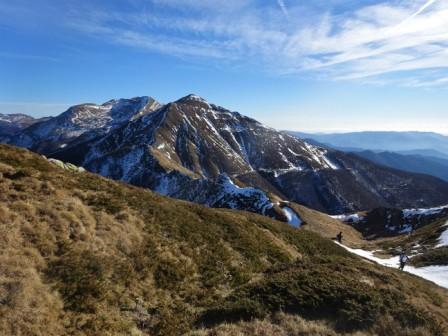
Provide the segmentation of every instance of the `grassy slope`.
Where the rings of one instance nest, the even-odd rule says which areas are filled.
[[[410,248],[417,243],[423,246],[428,248],[432,248],[438,244],[438,239],[442,233],[447,228],[443,226],[447,222],[448,218],[447,217],[438,219],[427,225],[418,229],[411,235],[399,235],[394,237],[377,240],[380,242],[386,247],[391,247],[401,245],[406,248]]]
[[[380,249],[386,251],[391,255],[395,255],[399,254],[401,250],[405,250],[407,253],[415,256],[411,258],[410,263],[417,267],[421,267],[435,265],[448,265],[448,247],[444,247],[434,248],[439,243],[438,240],[440,236],[446,229],[445,225],[448,219],[447,216],[436,220],[425,226],[416,230],[412,235],[406,234],[393,237],[379,239],[371,241],[370,240],[368,250]]]
[[[0,296],[0,330],[7,335],[176,335],[188,332],[230,334],[252,330],[259,325],[269,325],[280,334],[290,329],[301,330],[316,328],[333,332],[361,330],[365,335],[395,331],[394,335],[442,335],[448,313],[447,292],[413,276],[366,263],[313,232],[295,229],[285,224],[249,213],[212,209],[163,197],[149,191],[114,182],[89,173],[72,173],[53,166],[41,157],[24,150],[0,145]],[[195,331],[203,325],[210,329]]]
[[[297,212],[304,223],[303,228],[310,231],[317,233],[326,238],[334,239],[339,232],[343,232],[343,243],[352,247],[357,247],[355,248],[363,247],[367,242],[362,238],[362,234],[351,226],[322,213],[295,203],[291,203],[290,206]]]

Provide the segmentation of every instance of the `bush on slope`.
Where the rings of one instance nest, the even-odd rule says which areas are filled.
[[[263,318],[282,310],[312,319],[324,319],[333,330],[364,330],[367,334],[374,333],[371,318],[387,319],[398,317],[390,322],[396,328],[403,326],[433,334],[442,334],[442,322],[448,311],[446,293],[422,280],[368,264],[314,233],[295,229],[285,224],[249,213],[212,209],[163,197],[149,191],[114,182],[89,173],[68,172],[27,151],[1,145],[0,150],[0,295],[0,330],[7,335],[175,335],[187,333],[204,324],[212,328],[223,321],[235,323],[240,319]]]

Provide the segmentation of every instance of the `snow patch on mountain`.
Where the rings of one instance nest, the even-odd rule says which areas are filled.
[[[404,217],[406,218],[418,216],[427,216],[440,214],[442,212],[446,209],[448,209],[448,204],[444,206],[436,207],[432,208],[428,208],[410,209],[404,209],[403,212]]]
[[[306,142],[304,142],[305,149],[310,155],[313,160],[317,163],[324,168],[332,169],[334,170],[338,170],[339,166],[335,163],[330,160],[326,155],[328,152],[327,150],[319,147],[314,146]]]
[[[420,267],[418,268],[410,266],[406,266],[404,271],[411,273],[433,282],[442,287],[448,288],[448,266],[436,266]],[[377,263],[384,266],[398,269],[399,265],[399,256],[396,256],[389,258],[384,259],[373,256],[375,251],[368,251],[360,249],[353,249],[346,246],[337,242],[334,242],[339,245],[351,253],[356,254],[364,258]]]
[[[435,246],[436,248],[446,246],[448,246],[448,228],[441,234],[441,235],[438,240],[439,243]],[[448,227],[448,222],[448,221],[447,221],[443,227]]]
[[[252,198],[256,199],[255,207],[261,209],[261,214],[266,214],[266,210],[271,209],[273,205],[266,193],[258,189],[251,187],[245,187],[243,188],[235,185],[231,178],[224,174],[218,179],[223,187],[223,194],[217,196],[218,199],[230,195],[242,197],[247,198]],[[229,202],[229,206],[234,209],[238,208],[235,201]]]
[[[152,189],[164,195],[195,202],[211,207],[226,208],[249,211],[265,215],[269,215],[269,211],[273,208],[274,205],[265,192],[259,189],[251,187],[240,187],[235,184],[230,177],[224,174],[213,180],[205,179],[193,179],[185,175],[178,172],[172,172],[168,174],[160,175],[157,179],[157,185]]]
[[[300,227],[303,222],[300,218],[295,211],[288,207],[283,207],[282,209],[286,217],[289,224],[297,228]]]
[[[364,216],[359,215],[361,214],[354,213],[356,214],[352,214],[334,215],[329,217],[331,217],[338,220],[349,223],[357,223],[363,220]]]
[[[261,169],[261,171],[273,172],[275,178],[277,178],[281,176],[282,175],[292,172],[299,172],[303,170],[301,167],[299,167],[293,166],[293,167],[285,169],[277,169],[271,170]]]

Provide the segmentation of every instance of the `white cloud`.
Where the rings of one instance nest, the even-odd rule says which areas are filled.
[[[439,0],[430,0],[427,2],[422,6],[414,13],[401,23],[399,24],[401,25],[406,23],[410,21],[415,17],[419,15],[421,13],[427,8]]]
[[[277,0],[277,3],[280,8],[285,16],[288,17],[289,17],[289,13],[286,7],[284,0]]]
[[[262,67],[267,71],[285,74],[309,72],[332,79],[358,79],[389,74],[421,71],[423,84],[426,69],[435,69],[444,73],[448,67],[448,0],[412,0],[405,2],[397,0],[335,12],[331,6],[324,13],[320,2],[318,9],[296,4],[286,7],[283,0],[276,0],[275,6],[256,7],[252,0],[202,0],[150,0],[154,7],[149,11],[138,11],[127,14],[104,12],[98,17],[81,15],[76,23],[71,25],[100,38],[126,45],[184,57],[205,57]],[[403,85],[408,85],[409,76],[403,76]],[[329,1],[334,6],[340,6],[342,1]],[[180,9],[190,8],[194,10],[176,12]],[[175,11],[160,10],[167,7]]]

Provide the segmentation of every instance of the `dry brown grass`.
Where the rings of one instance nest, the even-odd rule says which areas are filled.
[[[57,294],[52,291],[49,285],[44,283],[40,272],[45,268],[45,261],[35,249],[27,247],[19,228],[24,224],[17,215],[3,204],[0,204],[0,323],[1,335],[61,335],[64,331],[60,323],[59,314],[63,306],[62,301]]]
[[[69,172],[55,167],[39,157],[26,151],[0,145],[0,335],[176,335],[185,334],[195,328],[195,322],[202,313],[244,285],[255,284],[265,279],[270,268],[287,266],[303,259],[310,260],[318,254],[325,259],[343,260],[351,265],[348,270],[379,290],[406,288],[404,292],[409,301],[443,319],[448,313],[448,300],[445,291],[436,288],[425,281],[373,266],[356,267],[356,260],[335,245],[309,232],[294,229],[283,223],[249,213],[212,209],[163,197],[145,190],[110,181],[92,174]],[[196,335],[232,335],[242,334],[269,335],[336,335],[331,320],[308,321],[296,315],[275,314],[257,321],[215,326],[207,330],[195,331]],[[300,215],[314,228],[327,223],[320,217],[313,217],[314,212],[301,209]],[[374,335],[376,331],[368,330],[364,334]]]
[[[283,313],[277,313],[272,317],[261,320],[257,319],[249,322],[241,322],[233,324],[223,324],[210,329],[202,329],[196,330],[188,334],[190,336],[241,336],[245,335],[260,336],[319,336],[331,336],[342,335],[335,332],[333,328],[329,327],[325,321],[312,321],[306,320],[296,315],[291,315]],[[362,333],[354,333],[344,335],[359,336],[367,335]]]
[[[308,320],[296,315],[281,312],[263,320],[257,319],[247,322],[242,322],[231,324],[223,324],[210,328],[197,329],[189,333],[188,336],[241,336],[245,335],[258,336],[373,336],[432,336],[431,332],[423,328],[413,329],[404,328],[392,319],[388,317],[378,320],[375,326],[369,330],[365,331],[345,332],[336,332],[333,326],[326,321],[322,320]]]
[[[151,150],[151,154],[156,158],[157,162],[163,167],[169,171],[172,170],[178,171],[192,178],[198,178],[200,177],[200,173],[199,164],[195,164],[196,170],[192,171],[186,168],[181,165],[175,160],[168,158],[165,153],[164,153],[157,149],[156,145],[155,145],[149,150]],[[175,153],[172,154],[177,156]]]
[[[290,206],[298,213],[300,217],[305,223],[304,228],[313,232],[315,232],[329,239],[334,239],[339,232],[343,232],[344,244],[353,247],[360,247],[365,245],[365,240],[363,240],[361,233],[350,226],[323,213],[305,207],[295,203],[291,203]]]

